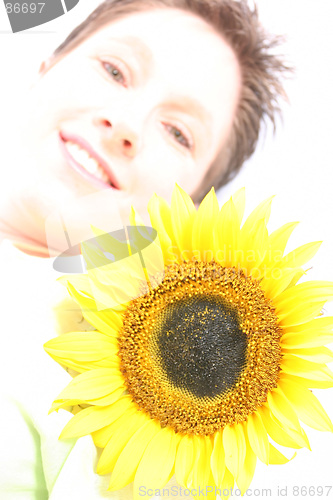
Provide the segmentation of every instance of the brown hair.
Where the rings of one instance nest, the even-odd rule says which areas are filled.
[[[275,117],[280,111],[278,99],[285,96],[280,80],[283,73],[289,70],[280,58],[274,54],[274,49],[280,42],[280,38],[268,36],[259,22],[256,6],[251,10],[246,0],[106,0],[89,15],[87,19],[74,29],[66,39],[55,51],[50,62],[71,51],[92,34],[105,25],[121,17],[152,8],[175,8],[190,12],[200,17],[213,27],[229,44],[234,51],[240,64],[242,80],[241,93],[231,133],[227,145],[222,148],[215,159],[198,190],[193,196],[194,201],[200,201],[213,185],[217,189],[233,178],[239,170],[244,162],[254,152],[258,139],[261,125],[267,118],[272,122],[275,130]]]

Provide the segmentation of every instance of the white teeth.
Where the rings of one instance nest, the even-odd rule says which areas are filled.
[[[109,179],[104,170],[100,165],[97,160],[90,156],[88,152],[77,144],[70,141],[66,141],[66,146],[68,150],[71,155],[86,171],[107,183],[110,183]]]
[[[87,169],[86,170],[92,174],[95,174],[98,170],[99,166],[98,162],[94,159],[90,157],[89,156],[86,160],[79,162],[85,166],[83,167]]]
[[[102,180],[106,183],[107,183],[111,184],[109,179],[105,172],[104,171],[101,167],[98,167],[98,172],[97,172],[101,179]],[[114,187],[113,184],[112,186]]]

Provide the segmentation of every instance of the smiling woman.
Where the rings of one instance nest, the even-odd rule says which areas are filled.
[[[246,2],[225,1],[215,5],[205,0],[192,2],[158,0],[148,3],[141,0],[110,0],[103,3],[69,38],[42,67],[41,76],[30,92],[25,130],[20,152],[29,171],[29,182],[14,200],[10,199],[4,211],[7,225],[6,230],[22,250],[46,256],[59,248],[57,239],[53,240],[54,249],[47,249],[45,225],[50,215],[89,195],[107,189],[112,203],[101,203],[105,211],[115,204],[126,221],[131,205],[144,212],[148,199],[155,192],[169,201],[176,181],[198,202],[212,185],[218,186],[240,167],[240,155],[244,158],[252,152],[259,130],[260,121],[266,113],[273,119],[275,93],[282,89],[273,72],[284,69],[282,63],[269,53],[270,44],[261,29],[256,14],[248,8]],[[245,54],[252,38],[252,54]],[[246,150],[239,146],[246,134]],[[105,218],[111,220],[115,216],[111,209]],[[252,106],[252,118],[243,118]],[[259,95],[262,102],[260,112],[257,100]],[[243,131],[236,132],[243,120]],[[254,86],[254,72],[258,82]],[[76,227],[84,222],[76,221]]]
[[[121,188],[115,195],[121,200],[125,197],[133,203],[148,198],[156,189],[168,197],[176,180],[192,193],[199,186],[216,154],[229,135],[240,92],[240,72],[237,60],[232,50],[209,26],[195,16],[171,9],[166,11],[159,9],[123,18],[97,32],[55,65],[46,71],[35,92],[34,101],[38,109],[43,109],[46,100],[52,92],[54,113],[50,113],[51,123],[39,131],[38,146],[50,140],[49,147],[53,147],[56,162],[52,175],[57,178],[62,171],[64,176],[73,175],[59,154],[56,140],[60,130],[62,137],[71,136],[71,141],[87,152],[91,149],[105,161],[101,165],[109,178],[110,172]],[[92,185],[77,175],[77,195],[84,195]],[[205,60],[205,74],[214,74],[214,79],[198,77],[198,63]],[[72,76],[67,85],[65,100],[59,83],[71,72]],[[34,136],[28,139],[35,142],[40,122],[36,121]],[[197,109],[204,109],[205,120],[199,119]],[[47,149],[40,164],[45,169]],[[127,40],[126,33],[132,33],[131,40]],[[173,25],[173,35],[170,39],[170,26]],[[84,161],[80,166],[89,171]],[[222,65],[215,66],[218,59]]]

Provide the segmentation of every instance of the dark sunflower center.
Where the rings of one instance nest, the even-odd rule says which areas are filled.
[[[140,409],[159,421],[162,427],[169,426],[177,432],[199,435],[211,435],[228,425],[242,422],[267,400],[267,392],[276,386],[280,369],[281,350],[280,341],[281,333],[274,310],[257,281],[232,268],[225,268],[213,262],[185,262],[168,266],[161,282],[147,293],[132,301],[123,316],[123,326],[118,338],[120,366],[128,392]]]
[[[156,353],[162,368],[165,372],[171,384],[190,393],[199,398],[208,397],[212,398],[232,388],[237,381],[246,362],[246,351],[247,345],[246,336],[240,328],[237,314],[232,307],[219,297],[209,296],[196,296],[167,305],[161,315],[156,340]]]

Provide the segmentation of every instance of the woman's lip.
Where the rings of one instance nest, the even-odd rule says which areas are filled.
[[[120,189],[120,188],[109,166],[93,149],[88,142],[85,141],[82,137],[60,131],[59,134],[61,149],[66,159],[72,167],[82,175],[88,180],[93,183],[99,187],[114,189]],[[109,184],[91,174],[76,161],[70,154],[68,150],[65,145],[66,142],[71,142],[77,144],[88,152],[90,156],[96,160],[103,169],[112,184],[112,185]]]

